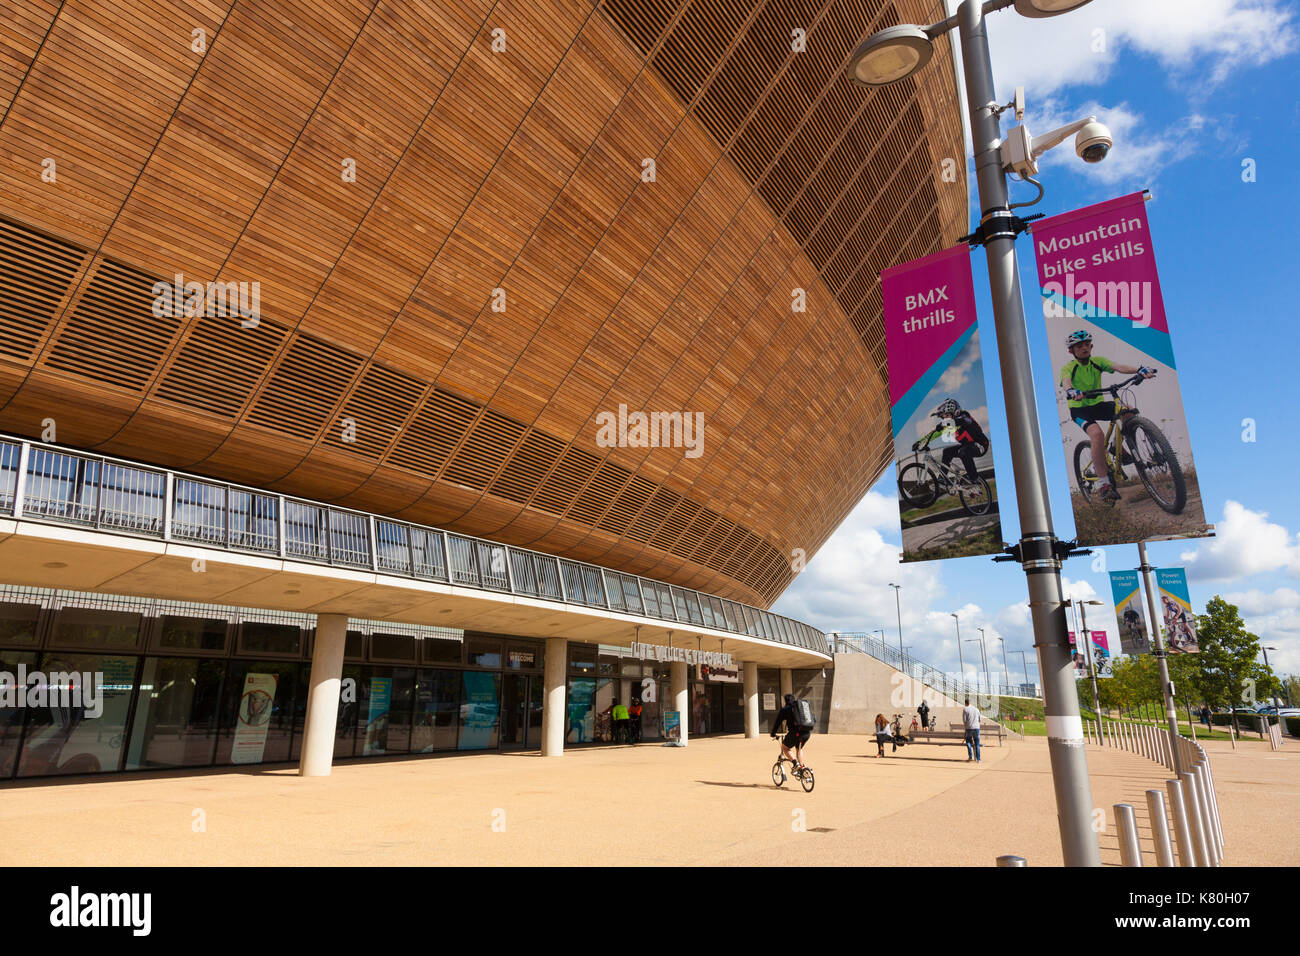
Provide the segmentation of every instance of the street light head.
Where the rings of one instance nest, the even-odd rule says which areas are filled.
[[[1070,12],[1083,6],[1091,0],[1014,0],[1015,9],[1020,15],[1031,18],[1046,18]]]
[[[847,68],[849,78],[856,84],[869,87],[884,86],[906,78],[926,65],[933,53],[933,42],[923,29],[914,25],[900,25],[887,28],[871,36],[854,51]]]

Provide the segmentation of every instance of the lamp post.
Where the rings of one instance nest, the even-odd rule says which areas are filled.
[[[981,658],[985,674],[985,682],[991,686],[991,676],[987,664],[985,637],[985,628],[977,628],[980,634]]]
[[[1064,601],[1064,606],[1073,606],[1081,616],[1081,621],[1079,628],[1078,644],[1084,646],[1095,711],[1097,718],[1100,722],[1099,697],[1096,670],[1093,657],[1091,640],[1086,624],[1086,605],[1101,605],[1102,601],[1094,600],[1084,601],[1076,599]]]
[[[1026,685],[1030,683],[1028,675],[1026,652],[1022,650],[1018,651],[1022,657],[1022,666],[1024,670],[1025,681]]]
[[[891,26],[869,38],[855,50],[848,67],[850,77],[864,86],[882,86],[904,79],[923,67],[932,55],[934,37],[959,29],[981,213],[979,236],[986,251],[1021,533],[1014,555],[1026,574],[1035,639],[1043,682],[1048,741],[1064,861],[1067,866],[1100,866],[1098,840],[1091,827],[1093,807],[1080,714],[1071,672],[1060,573],[1062,550],[1052,524],[1014,240],[1021,224],[1011,211],[1001,151],[1002,140],[983,16],[1014,5],[1019,14],[1033,18],[1055,16],[1086,4],[1086,0],[964,0],[955,15],[923,29],[914,25]]]
[[[1279,699],[1274,693],[1273,698],[1274,706],[1278,722],[1279,733],[1284,734],[1285,730]],[[1277,647],[1262,647],[1263,656],[1266,669],[1270,670],[1271,677],[1271,669],[1268,662],[1267,653],[1270,649],[1276,651]]]
[[[889,586],[895,590],[896,602],[896,609],[898,620],[898,626],[900,646],[900,654],[903,654],[903,637],[901,625],[901,600],[900,598],[901,586],[890,582]]]
[[[1000,635],[995,638],[1001,642],[1002,654],[1004,661],[1004,678],[1008,686],[1010,685],[1009,668],[1007,664],[1005,639],[1003,639]]]
[[[950,616],[954,617],[956,623],[957,643],[959,654],[959,671],[962,685],[964,685],[965,681],[964,664],[964,659],[961,652],[960,624],[958,614],[954,612],[950,612]]]
[[[984,680],[977,680],[977,689],[979,693],[982,693],[984,689],[983,685],[986,681],[986,676]],[[973,638],[969,639],[965,639],[965,642],[972,643],[979,643],[978,638]]]

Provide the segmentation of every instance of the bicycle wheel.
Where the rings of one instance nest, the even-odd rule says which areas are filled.
[[[900,497],[906,505],[917,508],[924,508],[933,503],[938,497],[938,488],[933,473],[925,466],[914,461],[899,471],[898,486]]]
[[[779,759],[773,766],[772,771],[772,778],[775,785],[780,788],[784,784],[786,777],[782,763]]]
[[[804,791],[807,792],[812,792],[814,785],[814,776],[813,771],[809,768],[805,768],[799,778]]]
[[[1170,514],[1180,514],[1186,506],[1186,488],[1184,476],[1176,455],[1168,441],[1158,427],[1143,417],[1134,417],[1124,430],[1125,439],[1142,483],[1157,505]]]
[[[970,515],[977,516],[986,514],[991,509],[991,490],[987,480],[979,475],[973,482],[967,478],[963,478],[963,484],[958,486],[958,496],[965,511]]]
[[[1081,493],[1086,501],[1091,502],[1096,480],[1095,472],[1092,466],[1092,455],[1090,442],[1082,441],[1076,447],[1074,457],[1074,467],[1077,483]],[[1091,472],[1092,477],[1088,477]]]

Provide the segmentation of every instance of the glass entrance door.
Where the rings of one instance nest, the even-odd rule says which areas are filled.
[[[528,704],[529,698],[528,691],[529,677],[522,675],[507,673],[502,679],[500,722],[500,749],[520,749],[526,746],[527,729],[529,721]]]

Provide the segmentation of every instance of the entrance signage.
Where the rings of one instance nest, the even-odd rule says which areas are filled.
[[[732,654],[719,652],[706,652],[696,649],[672,647],[654,644],[632,643],[629,648],[631,656],[658,661],[680,662],[722,668],[730,668],[735,667]]]

